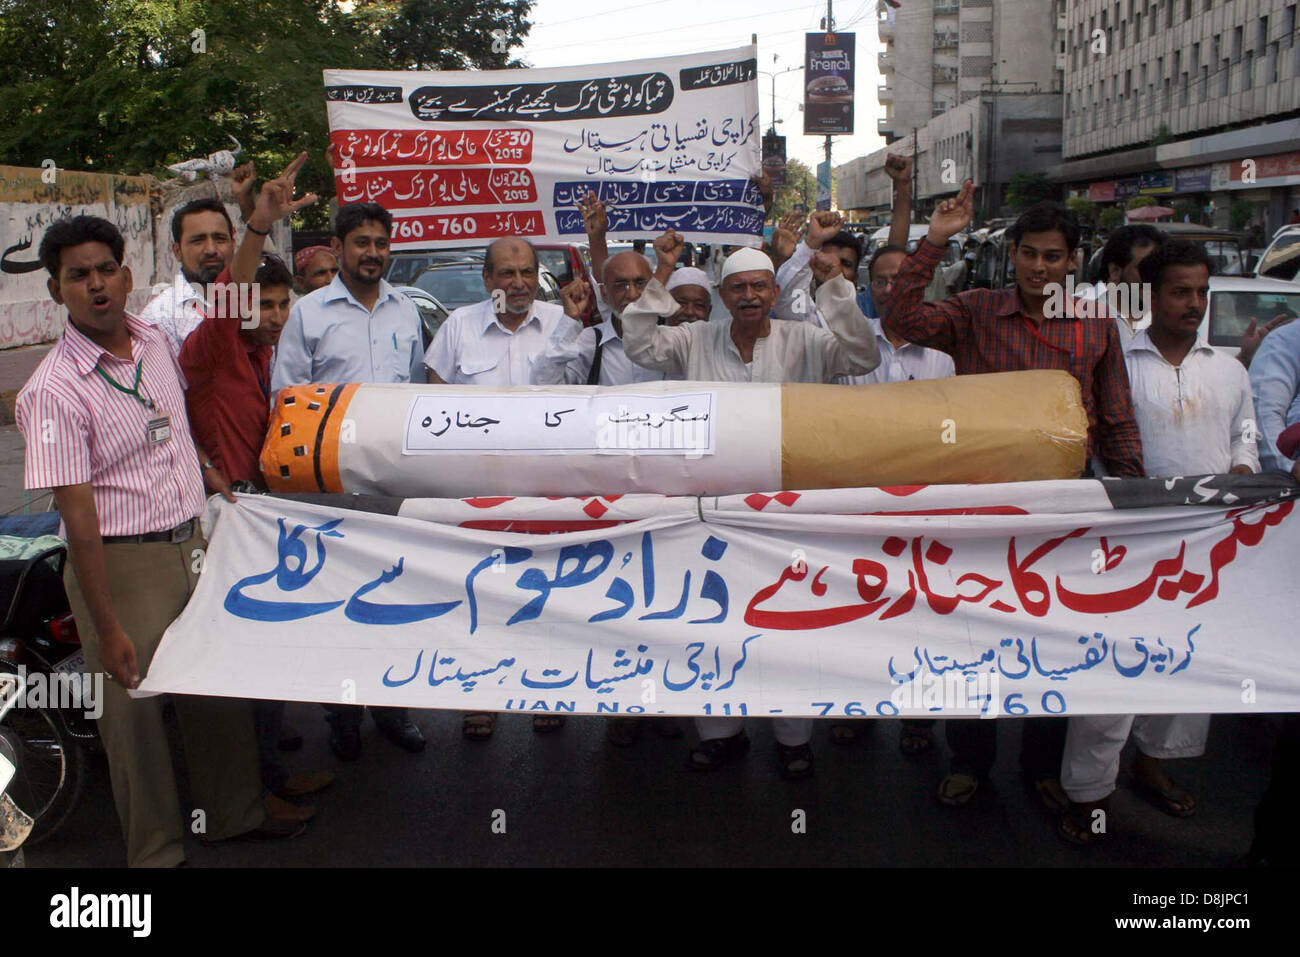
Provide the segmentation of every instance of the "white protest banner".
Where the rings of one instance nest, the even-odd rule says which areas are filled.
[[[585,229],[575,204],[591,189],[607,204],[609,238],[644,238],[672,227],[692,241],[758,246],[764,217],[760,191],[747,180],[761,171],[761,154],[755,47],[577,67],[514,70],[421,72],[325,70],[325,89],[339,203],[376,202],[394,214],[393,248],[482,245],[504,235],[553,242],[585,242]]]
[[[211,500],[213,527],[203,574],[188,607],[167,631],[143,685],[144,691],[469,710],[814,716],[1002,715],[1300,711],[1300,662],[1294,653],[1294,571],[1300,558],[1300,520],[1293,514],[1295,487],[1267,477],[1210,476],[1168,480],[1076,481],[798,492],[703,498],[644,495],[575,499],[384,500],[322,495],[323,504],[260,496]],[[367,501],[386,515],[337,505]]]

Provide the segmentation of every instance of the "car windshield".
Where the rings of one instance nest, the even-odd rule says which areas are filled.
[[[413,284],[428,293],[449,308],[455,308],[481,301],[487,297],[481,270],[475,266],[447,267],[430,269],[420,274]]]
[[[560,283],[566,283],[572,280],[572,270],[566,250],[558,249],[538,249],[537,254],[541,264],[551,271]]]
[[[1300,293],[1244,290],[1237,291],[1211,290],[1209,340],[1211,345],[1236,346],[1253,318],[1261,328],[1267,322],[1280,315],[1300,316]]]
[[[1300,231],[1279,237],[1263,257],[1257,271],[1258,276],[1280,279],[1287,281],[1295,281],[1300,275]]]
[[[1240,249],[1235,241],[1206,240],[1201,242],[1211,258],[1211,275],[1226,276],[1241,276],[1243,272],[1243,263]]]

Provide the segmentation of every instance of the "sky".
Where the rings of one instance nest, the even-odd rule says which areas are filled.
[[[537,0],[529,17],[533,26],[522,48],[513,48],[510,52],[534,67],[569,66],[727,49],[748,44],[752,33],[758,34],[758,69],[768,74],[803,65],[805,33],[818,30],[826,3],[780,0],[633,0],[628,4],[592,13],[593,0]],[[884,146],[884,140],[875,131],[877,117],[885,115],[875,95],[879,79],[875,59],[882,46],[876,33],[876,0],[844,0],[834,7],[837,31],[856,33],[856,84],[855,135],[833,136],[832,161],[835,166]],[[787,154],[814,167],[823,160],[823,137],[802,135],[801,71],[776,76],[776,112],[778,132],[787,137]],[[765,132],[772,118],[772,77],[760,73],[758,80],[762,126]]]

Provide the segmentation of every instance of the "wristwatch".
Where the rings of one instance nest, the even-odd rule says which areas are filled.
[[[210,460],[204,460],[201,464],[201,472],[205,472],[209,470],[214,470],[218,467]]]

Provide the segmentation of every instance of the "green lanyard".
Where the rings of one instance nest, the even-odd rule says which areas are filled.
[[[142,396],[139,390],[142,372],[142,359],[137,364],[134,384],[131,389],[127,389],[112,378],[97,364],[95,370],[105,382],[120,392],[135,398],[150,411],[156,410],[156,405],[152,400]]]

